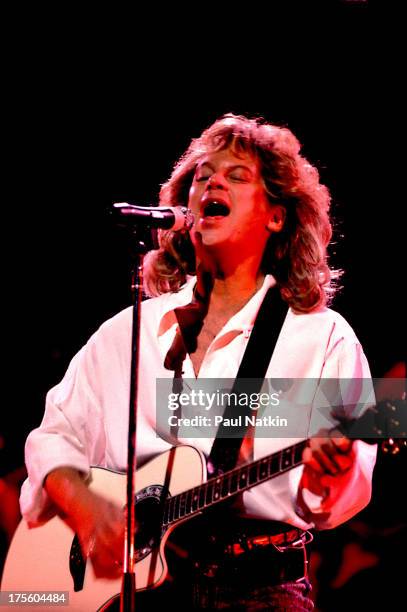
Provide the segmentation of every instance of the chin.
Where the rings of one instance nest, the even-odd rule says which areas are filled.
[[[217,248],[215,247],[224,248],[230,248],[234,245],[233,244],[230,240],[224,239],[221,238],[216,236],[206,235],[207,236],[202,236],[202,239],[201,244],[206,247],[210,247]]]

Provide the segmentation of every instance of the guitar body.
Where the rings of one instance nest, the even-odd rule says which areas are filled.
[[[16,531],[5,564],[1,588],[4,591],[24,592],[29,591],[69,591],[69,610],[80,612],[98,610],[118,594],[121,589],[121,579],[115,580],[96,578],[90,562],[84,567],[83,587],[75,593],[70,558],[74,534],[59,517],[55,517],[42,526],[30,530],[23,520]],[[142,540],[136,543],[138,559],[136,563],[136,587],[138,591],[156,587],[163,583],[168,572],[164,552],[165,543],[174,527],[170,527],[162,533],[156,533],[160,526],[160,514],[159,503],[163,489],[173,496],[191,488],[201,485],[206,479],[206,466],[205,459],[201,452],[190,446],[177,446],[153,459],[136,472],[136,517],[144,523]],[[101,495],[124,506],[126,501],[126,476],[101,468],[92,468],[90,488]],[[35,610],[52,610],[55,606],[37,605]],[[27,610],[27,604],[20,607],[13,603],[12,610]],[[153,524],[156,517],[158,524]]]

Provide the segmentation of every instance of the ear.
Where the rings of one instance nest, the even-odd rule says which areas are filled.
[[[269,217],[269,220],[266,226],[267,230],[271,233],[276,232],[280,232],[284,225],[286,214],[286,210],[284,206],[277,204],[276,205],[272,205]]]

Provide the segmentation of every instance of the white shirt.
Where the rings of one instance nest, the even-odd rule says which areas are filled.
[[[28,436],[26,447],[27,480],[23,484],[20,502],[22,513],[30,526],[37,526],[54,515],[55,510],[42,485],[47,474],[58,467],[69,466],[87,474],[91,465],[122,471],[126,468],[132,308],[127,308],[103,324],[73,359],[63,380],[48,393],[45,414],[41,425]],[[266,378],[330,378],[363,379],[370,378],[369,367],[359,342],[350,326],[339,314],[326,307],[308,314],[296,314],[289,309],[267,371]],[[283,521],[301,528],[331,528],[347,520],[362,509],[369,501],[371,493],[371,480],[377,448],[356,441],[356,460],[352,469],[345,474],[335,478],[328,497],[324,501],[304,490],[304,498],[312,513],[306,520],[297,514],[296,500],[303,467],[299,466],[244,493],[243,502],[246,516]],[[163,363],[174,338],[177,326],[173,309],[191,302],[195,278],[191,278],[178,293],[168,293],[143,302],[140,350],[140,372],[138,402],[137,443],[138,466],[177,443],[192,444],[208,455],[214,438],[169,440],[156,436],[156,378],[173,378],[173,372],[165,369]],[[268,288],[276,283],[272,276],[267,276],[262,287],[237,314],[232,317],[213,340],[201,364],[199,378],[235,378],[258,310]],[[279,438],[255,438],[254,459],[262,457],[298,441]],[[192,362],[188,354],[183,365],[184,378],[195,378]],[[358,403],[359,385],[353,385],[347,403]]]

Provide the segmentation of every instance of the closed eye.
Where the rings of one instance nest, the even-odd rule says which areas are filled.
[[[232,175],[230,175],[230,179],[237,182],[249,182],[249,180],[240,176]],[[209,180],[210,176],[211,175],[207,176],[201,176],[196,178],[195,181],[198,182],[202,182],[208,180]]]
[[[242,182],[248,182],[248,179],[244,178],[240,176],[235,176],[231,175],[230,178],[235,181]]]

